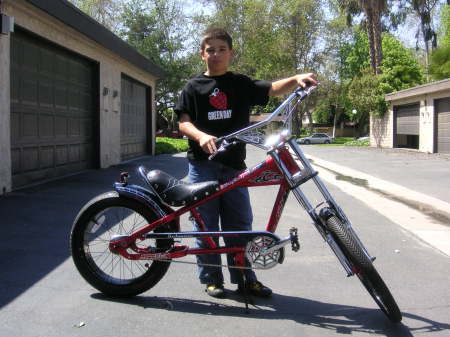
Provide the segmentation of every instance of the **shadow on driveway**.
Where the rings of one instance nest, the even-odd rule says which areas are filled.
[[[370,309],[352,306],[326,303],[297,297],[275,294],[269,299],[254,299],[254,304],[249,306],[249,313],[246,312],[242,297],[232,292],[228,292],[227,300],[220,303],[203,300],[184,299],[180,298],[139,296],[127,299],[110,298],[100,293],[95,293],[90,296],[94,299],[138,306],[147,309],[158,309],[186,313],[194,313],[200,315],[229,316],[254,319],[271,320],[292,320],[303,325],[307,325],[330,330],[330,334],[337,333],[347,335],[352,335],[357,332],[362,332],[370,334],[378,334],[390,337],[408,337],[413,336],[412,332],[418,332],[423,333],[427,332],[446,331],[450,330],[450,324],[441,323],[422,317],[403,312],[403,317],[412,320],[423,322],[414,324],[417,328],[410,328],[403,324],[392,324],[379,309]],[[237,305],[230,304],[231,301],[237,301]]]
[[[84,204],[97,195],[113,189],[113,182],[118,179],[120,172],[127,171],[131,174],[130,183],[143,184],[136,171],[138,165],[143,165],[149,168],[161,169],[179,178],[183,178],[187,173],[187,161],[184,156],[162,155],[153,157],[147,156],[128,163],[102,170],[93,170],[69,177],[13,192],[0,198],[0,227],[3,237],[0,249],[0,308],[6,305],[56,268],[69,257],[69,236],[71,227],[75,217]]]

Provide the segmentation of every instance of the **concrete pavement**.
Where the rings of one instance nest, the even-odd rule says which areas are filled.
[[[385,149],[358,147],[314,146],[302,146],[304,151],[321,173],[321,177],[340,187],[353,196],[361,200],[370,206],[374,204],[374,198],[379,197],[377,203],[381,213],[389,215],[391,219],[429,244],[450,256],[450,155],[430,154],[413,151],[396,149]],[[409,213],[409,217],[404,216]]]
[[[373,255],[377,257],[377,267],[398,301],[405,318],[401,326],[389,325],[374,303],[355,278],[347,280],[342,269],[313,226],[309,226],[310,218],[299,209],[295,198],[289,198],[277,233],[284,238],[292,225],[299,226],[302,246],[299,254],[286,250],[286,262],[279,267],[258,273],[259,280],[275,289],[274,297],[267,301],[257,299],[249,315],[244,312],[242,300],[232,292],[234,288],[227,284],[229,298],[224,300],[213,299],[206,295],[196,276],[194,266],[174,262],[170,271],[155,288],[133,299],[117,300],[100,295],[85,282],[75,269],[69,255],[68,240],[70,225],[81,206],[91,198],[112,188],[112,182],[117,179],[121,171],[130,171],[133,183],[138,179],[134,171],[137,164],[165,170],[179,178],[185,177],[187,168],[185,153],[171,156],[146,157],[126,164],[104,170],[93,170],[75,176],[17,191],[0,198],[0,223],[5,239],[0,247],[0,336],[90,336],[95,337],[136,335],[148,328],[154,336],[257,336],[262,335],[327,337],[331,334],[350,334],[356,337],[383,335],[391,337],[430,336],[440,337],[450,330],[448,315],[448,274],[441,271],[449,269],[450,260],[444,255],[417,240],[386,218],[389,205],[380,207],[382,214],[355,199],[362,196],[372,205],[381,201],[360,190],[368,189],[336,178],[340,175],[321,168],[321,177],[350,185],[343,191],[328,183],[330,191],[355,223],[360,236]],[[277,190],[270,187],[250,192],[254,202],[254,229],[264,229]],[[249,148],[249,165],[260,162],[262,156]],[[182,223],[185,231],[191,228],[187,218]],[[343,150],[335,149],[337,156],[342,156]],[[309,186],[305,183],[305,191],[309,192]]]

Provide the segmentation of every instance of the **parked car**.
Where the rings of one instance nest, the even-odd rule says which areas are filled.
[[[333,138],[324,133],[315,133],[307,137],[298,138],[296,141],[301,144],[330,144],[333,140]]]

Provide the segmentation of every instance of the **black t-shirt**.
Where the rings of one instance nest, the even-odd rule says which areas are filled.
[[[219,137],[229,134],[244,127],[248,126],[251,107],[257,105],[266,105],[269,98],[268,94],[271,87],[271,82],[255,80],[241,74],[229,72],[223,75],[210,77],[205,75],[200,75],[188,81],[183,90],[175,110],[178,116],[183,113],[189,114],[193,124],[200,130],[208,134]],[[245,143],[229,147],[225,152],[216,155],[215,160],[236,169],[245,169]],[[203,151],[197,142],[189,140],[188,159],[193,160],[202,160],[207,159],[209,155]]]

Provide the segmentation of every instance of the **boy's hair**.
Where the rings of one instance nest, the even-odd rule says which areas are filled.
[[[206,44],[209,40],[214,39],[219,39],[224,41],[227,43],[230,50],[232,49],[232,39],[230,35],[229,35],[227,31],[221,28],[211,28],[213,29],[208,29],[204,34],[201,40],[201,50],[204,50]]]

